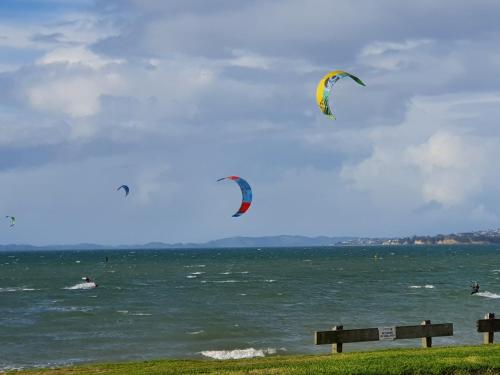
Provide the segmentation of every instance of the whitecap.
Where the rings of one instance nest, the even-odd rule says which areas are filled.
[[[186,334],[191,335],[197,335],[205,332],[204,330],[200,330],[198,331],[186,332]]]
[[[484,292],[479,292],[474,295],[479,296],[492,299],[499,299],[500,297],[500,295],[495,293],[491,293],[491,292],[486,291]]]
[[[1,288],[0,286],[0,293],[3,292],[14,292],[29,291],[33,291],[38,290],[33,288],[15,287],[9,287]]]
[[[194,272],[190,273],[193,275],[200,275],[205,273],[206,272],[201,272],[197,271],[199,272]]]
[[[217,283],[235,283],[239,282],[239,281],[231,279],[227,280],[218,280],[212,281],[210,282]]]
[[[83,290],[92,289],[98,286],[93,282],[85,282],[83,283],[76,284],[70,287],[66,287],[63,289],[72,290]]]
[[[152,314],[148,313],[143,313],[137,312],[139,313],[131,313],[128,315],[139,316],[152,316]]]
[[[76,260],[75,263],[81,263],[81,261],[80,260]]]
[[[429,284],[425,284],[427,285],[410,285],[409,288],[418,289],[422,288],[429,289],[434,289],[435,287],[436,286]]]
[[[193,275],[187,275],[186,278],[192,279],[193,278],[197,278],[197,276]]]
[[[237,359],[251,358],[258,357],[264,357],[271,354],[276,354],[276,349],[272,348],[264,349],[260,349],[248,348],[246,349],[223,350],[203,351],[201,353],[203,356],[211,358],[220,360]]]
[[[128,314],[128,310],[118,310],[115,312],[123,314]]]
[[[265,282],[272,283],[277,281],[273,279],[272,279],[267,279],[263,281]]]

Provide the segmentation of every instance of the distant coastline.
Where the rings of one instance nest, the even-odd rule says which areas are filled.
[[[416,236],[396,238],[378,238],[343,236],[319,236],[315,237],[288,235],[253,237],[240,236],[214,240],[202,243],[174,243],[152,242],[144,244],[122,245],[104,245],[89,243],[38,246],[26,244],[10,244],[0,245],[0,251],[58,250],[98,250],[121,249],[166,249],[209,248],[268,247],[297,247],[320,246],[348,246],[415,245],[485,245],[500,244],[500,229],[450,234],[440,234],[433,236]]]

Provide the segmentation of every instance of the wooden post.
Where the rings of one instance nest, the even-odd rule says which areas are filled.
[[[432,337],[422,337],[421,339],[422,347],[427,348],[433,347],[432,346]],[[432,324],[430,320],[425,320],[421,322],[421,325],[425,325],[424,326]]]
[[[342,353],[343,348],[343,344],[341,343],[335,343],[333,344],[332,345],[332,353]],[[332,330],[336,331],[343,330],[343,325],[336,325],[338,326],[334,326]]]
[[[492,329],[491,331],[485,332],[484,331],[483,338],[483,343],[486,344],[492,344],[494,341],[494,332]],[[493,313],[489,313],[485,315],[485,319],[495,319],[495,314]]]

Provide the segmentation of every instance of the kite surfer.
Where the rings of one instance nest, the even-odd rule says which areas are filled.
[[[478,293],[479,291],[480,286],[478,282],[474,282],[471,284],[472,292],[471,290],[471,295],[474,294]]]

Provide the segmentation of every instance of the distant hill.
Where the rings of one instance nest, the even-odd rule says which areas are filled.
[[[233,237],[214,240],[203,243],[174,243],[170,244],[161,242],[152,242],[145,244],[109,246],[88,243],[68,245],[52,245],[44,246],[22,245],[15,244],[7,245],[0,245],[0,251],[33,250],[89,250],[112,249],[158,249],[193,248],[220,248],[243,247],[294,247],[317,246],[334,246],[346,241],[354,240],[354,237],[331,237],[323,236],[315,237],[283,235],[277,236],[251,237]]]
[[[89,243],[67,245],[57,245],[39,246],[16,244],[0,245],[0,251],[45,250],[90,250],[113,249],[171,249],[194,248],[228,248],[251,247],[302,247],[325,246],[365,246],[388,245],[444,245],[467,244],[500,244],[500,229],[451,234],[430,236],[418,236],[395,238],[332,237],[324,236],[313,237],[286,235],[255,237],[248,237],[242,236],[225,238],[201,243],[174,243],[152,242],[145,244],[109,246]]]
[[[200,246],[203,247],[293,247],[316,246],[334,246],[344,241],[354,239],[351,237],[330,237],[324,236],[314,237],[283,235],[279,236],[259,237],[234,237],[210,241]]]

